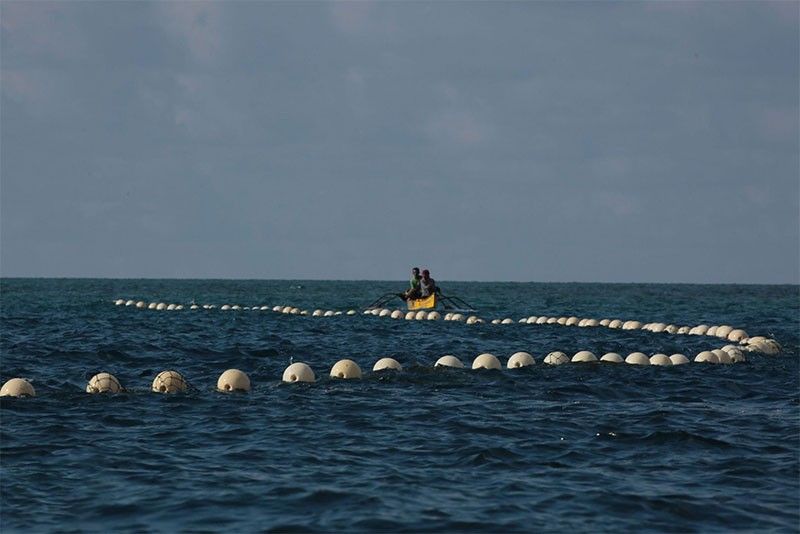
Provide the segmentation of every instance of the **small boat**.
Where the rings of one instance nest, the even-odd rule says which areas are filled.
[[[440,291],[425,298],[403,300],[399,293],[386,293],[377,299],[364,309],[384,308],[390,302],[397,299],[405,302],[409,311],[436,310],[437,309],[448,312],[471,313],[476,311],[473,307],[457,296],[451,295],[444,295]]]

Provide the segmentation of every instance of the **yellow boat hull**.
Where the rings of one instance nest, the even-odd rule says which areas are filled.
[[[434,308],[436,307],[436,294],[424,298],[418,299],[409,299],[407,302],[408,310],[412,311],[419,310]]]

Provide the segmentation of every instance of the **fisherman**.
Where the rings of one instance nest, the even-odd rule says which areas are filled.
[[[420,271],[418,267],[414,267],[412,270],[412,275],[410,281],[410,285],[409,289],[402,293],[397,295],[404,300],[415,299],[420,297]]]
[[[422,275],[419,281],[420,294],[420,298],[425,298],[430,296],[438,292],[438,288],[436,287],[434,279],[430,277],[430,273],[428,269],[422,270]]]

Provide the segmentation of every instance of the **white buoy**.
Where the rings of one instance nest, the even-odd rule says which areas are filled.
[[[176,309],[176,305],[174,304],[168,304],[166,309],[169,311],[172,311]]]
[[[315,309],[312,313],[312,317],[319,317],[323,316],[323,310],[319,309]]]
[[[549,317],[547,321],[546,320],[546,324],[556,324],[558,320],[558,318],[556,317]]]
[[[405,315],[405,320],[415,320],[416,314],[416,312],[412,311],[408,311]]]
[[[121,299],[116,299],[114,302],[115,305],[118,306],[123,305],[125,302],[125,300]]]
[[[432,311],[428,313],[427,320],[439,320],[441,317],[440,313],[436,311]]]
[[[626,321],[622,326],[623,331],[624,330],[634,330],[641,329],[642,323],[638,321]]]
[[[356,311],[352,309],[351,309],[347,311],[346,314],[347,315],[349,316],[356,315]]]
[[[587,319],[585,318],[583,318],[579,320],[576,326],[581,327],[585,327],[586,325]]]
[[[738,343],[743,340],[748,338],[748,335],[746,331],[739,329],[735,329],[728,334],[727,339],[732,342]]]
[[[644,354],[640,352],[635,352],[628,355],[625,360],[625,363],[629,364],[638,365],[650,365],[649,358]]]
[[[501,324],[513,324],[513,320],[510,318],[504,318],[501,322]]]
[[[195,304],[193,304],[190,306],[190,310],[198,310],[199,308],[199,306]]]
[[[225,311],[231,310],[231,306],[227,304],[225,304],[221,306],[220,310]]]
[[[532,316],[529,316],[526,321],[527,324],[535,324],[538,319],[538,316]]]
[[[710,326],[709,326],[705,333],[705,335],[710,336],[715,336],[718,326],[714,325]]]
[[[499,319],[493,319],[492,321],[491,319],[491,324],[500,324],[501,322],[501,320]]]
[[[391,310],[384,308],[379,312],[379,317],[383,317],[390,316],[391,314]]]
[[[539,316],[536,322],[537,326],[539,324],[546,324],[549,317],[545,316]]]
[[[297,307],[292,307],[289,312],[289,314],[296,315],[300,314],[301,312],[301,310]]]
[[[136,303],[132,300],[128,300],[125,302],[125,306],[128,307],[133,305]]]
[[[156,306],[156,310],[161,311],[166,310],[167,306],[165,303],[158,303]]]
[[[611,352],[612,353],[607,353],[600,358],[600,362],[617,363],[623,363],[624,359],[619,354]]]
[[[520,324],[526,324],[527,319],[525,316],[517,321]]]
[[[656,333],[660,333],[664,331],[667,325],[663,323],[655,323],[651,325],[650,331]],[[651,363],[652,365],[652,360]]]
[[[502,368],[501,364],[497,357],[489,353],[484,353],[477,356],[474,360],[472,364],[472,369],[496,369],[498,370]]]
[[[452,317],[453,313],[451,312],[449,312],[445,314],[444,319],[446,321],[450,321]]]
[[[445,355],[438,359],[434,365],[434,367],[442,367],[463,368],[464,366],[462,362],[456,357],[451,355]]]
[[[357,363],[349,359],[343,359],[334,364],[330,372],[330,376],[333,378],[346,379],[359,379],[363,376],[361,370]]]
[[[608,327],[611,321],[612,320],[606,319],[602,319],[599,321],[599,325],[604,327]]]
[[[268,311],[270,308],[268,306],[264,305],[260,307],[260,310],[263,311]]]
[[[425,320],[427,317],[427,312],[423,310],[421,310],[417,312],[415,316],[415,320]]]
[[[690,335],[705,335],[709,328],[709,327],[710,326],[702,324],[704,325],[699,325],[692,328],[690,330],[688,333]]]
[[[272,308],[273,313],[274,312],[282,312],[283,308],[282,306],[278,305],[277,305]]]
[[[715,335],[720,338],[725,339],[727,339],[729,335],[734,329],[730,326],[726,325],[722,325],[717,328]]]
[[[532,355],[526,352],[517,352],[511,355],[507,362],[507,369],[519,368],[529,366],[535,364],[535,360]]]
[[[621,320],[616,319],[609,321],[608,327],[612,329],[618,329],[622,327],[623,323]]]
[[[0,397],[34,397],[36,396],[34,388],[30,382],[22,378],[12,378],[4,383],[0,391]]]
[[[122,388],[118,380],[112,375],[106,372],[102,372],[93,376],[89,381],[86,388],[86,393],[118,393],[122,391]]]
[[[739,348],[729,345],[722,348],[722,350],[726,352],[729,356],[732,363],[738,363],[746,361],[744,354]]]
[[[152,302],[147,305],[147,309],[151,310],[155,310],[158,304],[159,303],[153,302]]]
[[[732,364],[731,358],[727,352],[721,349],[715,349],[711,351],[717,356],[717,357],[720,364]]]
[[[565,322],[565,326],[572,326],[576,325],[580,322],[578,318],[574,316],[570,316]]]
[[[288,306],[284,306],[281,310],[281,313],[286,314],[290,314],[293,307],[286,305]]]
[[[689,326],[682,326],[678,328],[676,333],[682,335],[689,334],[689,333],[691,329]]]
[[[592,352],[588,351],[579,351],[572,357],[571,361],[574,363],[580,363],[597,362],[597,357]]]
[[[451,321],[461,322],[465,320],[464,316],[460,313],[453,313],[455,314],[451,317]]]
[[[248,392],[251,388],[250,378],[243,372],[237,369],[228,369],[219,376],[217,383],[217,390],[221,392]]]
[[[404,316],[403,312],[399,310],[395,310],[390,314],[390,318],[395,319],[402,319]]]
[[[154,392],[163,393],[181,393],[187,391],[187,384],[183,376],[176,371],[171,370],[167,370],[159,373],[155,378],[150,389]]]
[[[282,376],[282,381],[287,383],[302,382],[314,382],[316,378],[314,373],[310,366],[302,362],[295,362],[288,366],[285,370]]]
[[[689,360],[685,355],[678,353],[670,355],[670,360],[672,364],[673,365],[680,365],[689,363]]]
[[[328,310],[323,313],[323,317],[333,317],[334,315],[334,311],[330,310]]]
[[[550,353],[544,358],[543,363],[551,365],[559,365],[567,363],[570,361],[568,356],[564,353],[559,351],[555,351]]]
[[[379,359],[374,365],[373,368],[373,372],[377,372],[385,370],[391,370],[402,371],[402,367],[400,363],[396,360],[389,357]]]
[[[649,361],[650,365],[667,366],[672,365],[672,361],[668,356],[664,354],[658,353],[651,356]]]
[[[137,309],[141,309],[146,307],[147,304],[143,301],[138,301],[135,306]]]
[[[466,320],[466,324],[470,325],[478,322],[478,317],[473,315],[470,315]]]
[[[719,362],[717,355],[710,351],[701,351],[694,359],[694,363],[707,363],[718,364]]]
[[[674,325],[670,324],[671,325],[667,325],[664,329],[664,331],[668,333],[673,334],[677,333],[678,329],[678,327]]]

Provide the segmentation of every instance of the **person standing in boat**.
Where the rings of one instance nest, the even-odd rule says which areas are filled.
[[[419,298],[420,294],[420,271],[418,267],[414,267],[412,270],[412,275],[410,281],[410,288],[404,292],[399,295],[403,300],[414,299]]]
[[[436,287],[434,279],[430,277],[430,272],[426,269],[422,271],[422,275],[419,281],[420,293],[420,298],[425,298],[430,296],[439,291],[437,287]]]

